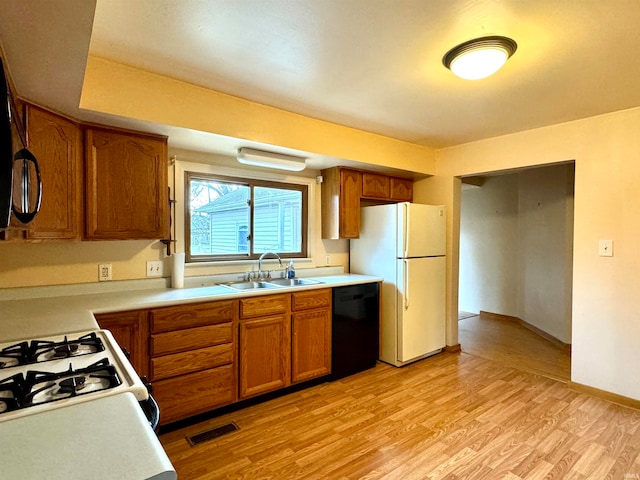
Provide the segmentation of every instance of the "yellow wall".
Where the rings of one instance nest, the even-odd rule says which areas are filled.
[[[448,208],[448,344],[457,344],[457,299],[460,202],[460,176],[575,160],[575,187],[573,284],[572,381],[640,400],[640,372],[635,366],[640,364],[640,322],[638,318],[637,298],[640,291],[640,250],[637,245],[640,234],[640,194],[638,190],[640,174],[638,155],[640,151],[640,108],[623,111],[453,147],[439,151],[437,176],[420,181],[416,186],[416,201],[447,204]],[[614,257],[598,257],[599,239],[614,239]]]
[[[295,149],[307,152],[426,174],[435,174],[435,149],[417,145],[296,114],[151,73],[89,55],[80,106],[86,109],[167,125],[180,127]]]
[[[48,285],[56,285],[98,282],[98,263],[111,263],[113,281],[146,277],[146,260],[163,260],[165,247],[158,241],[117,241],[83,242],[52,241],[37,243],[24,243],[0,242],[0,288]]]

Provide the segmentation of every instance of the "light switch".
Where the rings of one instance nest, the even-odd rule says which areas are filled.
[[[599,256],[608,257],[612,257],[613,255],[613,240],[600,240],[599,243]]]

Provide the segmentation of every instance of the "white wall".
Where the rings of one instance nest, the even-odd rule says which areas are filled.
[[[457,302],[460,201],[460,176],[575,160],[575,188],[572,314],[572,381],[635,399],[640,399],[640,347],[640,311],[637,300],[640,289],[640,250],[637,245],[640,234],[640,194],[638,189],[640,140],[640,109],[636,108],[467,144],[439,151],[437,175],[416,183],[416,201],[435,202],[448,205],[448,316],[447,345],[457,344]],[[614,239],[614,257],[601,257],[597,254],[599,239]]]
[[[539,328],[565,343],[571,343],[572,246],[573,242],[573,164],[525,170],[517,175],[518,187],[518,313],[517,317]]]
[[[481,187],[463,187],[461,199],[460,242],[459,309],[466,312],[479,313],[480,310],[518,317],[518,200],[518,186],[517,175],[505,175],[501,176],[488,177]]]

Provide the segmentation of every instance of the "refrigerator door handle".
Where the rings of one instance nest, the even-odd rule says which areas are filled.
[[[403,236],[404,243],[403,248],[404,252],[403,257],[407,257],[408,255],[409,231],[410,233],[409,223],[408,204],[403,202],[404,224],[404,231],[402,232]]]
[[[403,260],[403,272],[404,276],[403,287],[403,302],[404,310],[408,310],[409,306],[409,267],[408,260]]]

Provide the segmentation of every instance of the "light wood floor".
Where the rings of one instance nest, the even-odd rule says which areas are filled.
[[[483,315],[462,314],[458,323],[459,333],[459,342],[464,352],[529,371],[564,381],[570,381],[570,353],[568,349],[559,346],[540,336],[516,322]]]
[[[601,479],[621,480],[640,478],[640,412],[571,390],[565,383],[463,352],[443,353],[400,369],[383,364],[372,369],[336,382],[324,384],[192,426],[161,435],[160,439],[178,472],[178,480],[231,479],[350,479],[434,479],[449,480],[472,479],[570,479],[574,480]],[[184,438],[232,421],[239,426],[241,430],[191,448]]]

